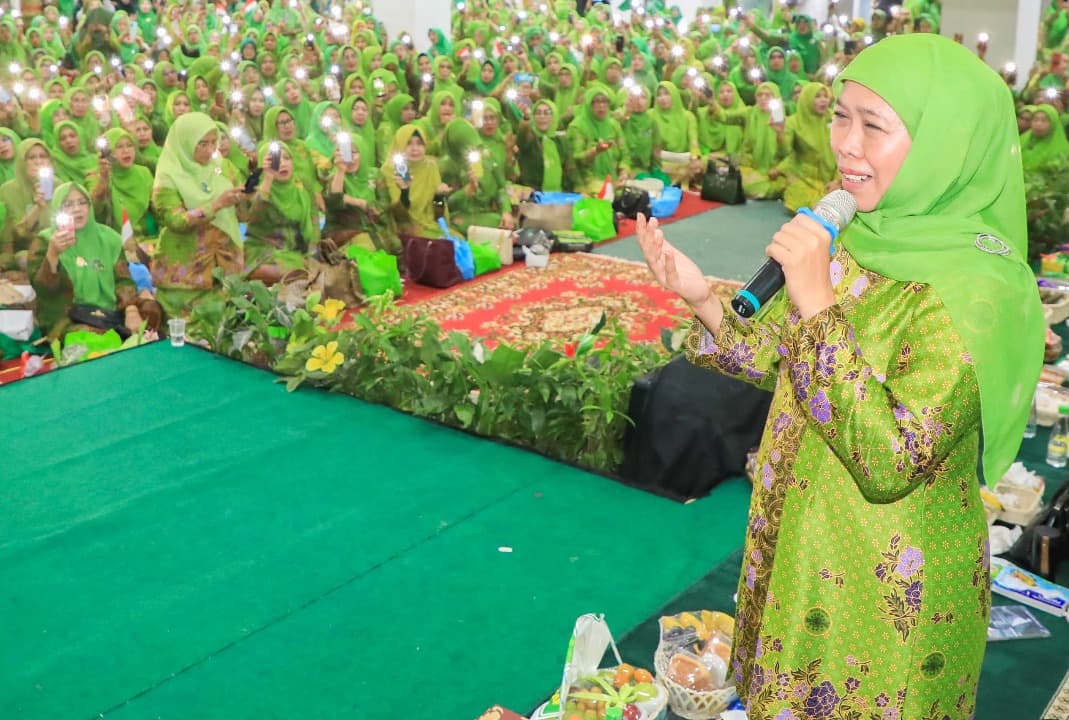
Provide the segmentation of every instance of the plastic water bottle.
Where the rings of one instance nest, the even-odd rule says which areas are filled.
[[[1069,405],[1061,405],[1059,409],[1059,415],[1055,424],[1052,428],[1048,446],[1046,462],[1053,467],[1062,468],[1066,466],[1069,455]]]
[[[1035,438],[1037,431],[1037,403],[1036,398],[1034,395],[1031,405],[1029,416],[1022,436],[1026,439]]]

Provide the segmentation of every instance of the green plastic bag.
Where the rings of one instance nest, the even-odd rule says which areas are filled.
[[[356,262],[360,281],[364,294],[369,297],[383,294],[387,291],[391,291],[396,298],[401,298],[402,290],[399,271],[396,257],[382,250],[370,250],[351,244],[346,250],[347,256]]]
[[[474,257],[475,275],[477,276],[491,272],[500,269],[502,265],[499,252],[496,246],[490,243],[469,242]]]
[[[612,203],[607,200],[592,198],[583,198],[573,205],[573,229],[581,232],[594,242],[600,242],[616,237],[616,231]]]

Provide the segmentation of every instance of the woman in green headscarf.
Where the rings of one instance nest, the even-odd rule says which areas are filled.
[[[317,168],[321,173],[330,168],[335,149],[335,136],[343,127],[342,120],[338,106],[334,103],[329,101],[322,101],[313,108],[309,132],[304,140],[306,148],[311,152],[313,160]]]
[[[153,259],[153,273],[159,301],[170,316],[183,316],[189,313],[190,307],[215,287],[211,272],[218,267],[226,274],[236,274],[244,271],[243,242],[235,207],[246,198],[241,188],[233,186],[221,171],[220,162],[214,155],[218,142],[219,131],[211,117],[201,113],[188,113],[177,118],[169,133],[159,159],[153,188],[152,205],[160,226],[160,238],[157,252]]]
[[[81,184],[65,183],[56,189],[51,205],[53,217],[67,216],[63,227],[51,227],[41,233],[41,241],[46,248],[43,260],[34,275],[33,284],[38,296],[37,323],[54,340],[73,330],[87,330],[99,333],[114,329],[124,338],[138,331],[143,322],[147,322],[149,329],[158,330],[163,313],[149,291],[142,291],[138,298],[131,282],[122,240],[118,232],[96,221],[89,193]]]
[[[617,93],[614,104],[616,108],[614,114],[622,129],[629,166],[634,174],[651,173],[656,169],[655,147],[660,143],[658,125],[651,110],[651,93],[645,86],[637,84],[623,88]]]
[[[756,94],[757,86],[763,77],[763,73],[758,66],[755,56],[751,50],[742,55],[737,65],[731,69],[728,75],[728,80],[736,87],[736,91],[746,105],[752,106],[756,101]]]
[[[451,225],[459,230],[462,235],[466,235],[469,227],[474,226],[511,229],[513,225],[512,209],[503,166],[496,161],[493,155],[483,148],[481,136],[469,122],[463,119],[454,119],[447,127],[443,139],[444,155],[439,164],[441,180],[453,190],[447,200]]]
[[[34,247],[32,241],[40,231],[48,226],[51,221],[51,190],[56,184],[51,162],[51,151],[41,139],[28,138],[21,141],[16,149],[13,178],[0,185],[0,205],[6,212],[0,236],[0,270],[9,269],[36,270],[36,263],[40,261],[40,249]]]
[[[673,183],[687,188],[692,180],[704,170],[701,161],[701,149],[698,141],[697,122],[694,115],[683,107],[678,88],[670,82],[663,81],[658,85],[655,104],[651,114],[657,126],[657,142],[654,153],[659,169],[670,177]]]
[[[297,123],[296,130],[298,137],[306,137],[311,127],[313,106],[296,80],[288,78],[278,82],[275,87],[275,96],[279,101],[282,107],[289,111]]]
[[[1028,132],[1021,136],[1021,145],[1023,165],[1026,172],[1069,162],[1069,141],[1061,124],[1057,110],[1051,105],[1044,104],[1035,107]]]
[[[0,186],[15,177],[15,163],[17,148],[21,142],[21,138],[12,130],[8,128],[0,128]]]
[[[715,101],[700,108],[697,114],[699,143],[704,155],[714,154],[734,159],[741,152],[744,136],[744,127],[726,122],[725,114],[737,115],[746,111],[746,107],[737,92],[734,84],[724,80],[717,88]],[[706,77],[707,82],[712,86],[712,77]]]
[[[583,89],[581,85],[579,72],[575,65],[568,63],[562,64],[557,76],[557,85],[551,97],[560,114],[560,124],[563,129],[567,129],[580,109],[580,101],[583,94]]]
[[[178,118],[192,111],[193,104],[187,92],[183,90],[179,90],[170,94],[167,99],[164,111],[164,121],[169,128],[176,122]]]
[[[285,143],[294,166],[294,172],[304,187],[313,197],[315,208],[323,209],[322,187],[315,161],[311,153],[297,134],[295,119],[288,109],[279,106],[269,108],[265,116],[263,141],[268,142],[277,140]]]
[[[787,288],[746,324],[713,297],[700,269],[640,223],[639,240],[654,275],[697,309],[698,319],[686,344],[691,361],[775,391],[761,448],[744,549],[733,650],[734,680],[751,717],[828,717],[874,701],[899,718],[974,718],[990,610],[988,530],[979,486],[1001,478],[1017,454],[1041,366],[1045,325],[1034,276],[1028,266],[1025,194],[1011,94],[1002,79],[966,48],[934,34],[891,36],[858,55],[836,83],[837,108],[831,143],[844,169],[844,186],[856,200],[858,212],[829,257],[830,236],[804,215],[787,222],[766,252],[783,266]],[[807,677],[804,693],[776,693],[776,677]]]
[[[285,143],[273,141],[262,144],[259,154],[259,164],[263,169],[263,175],[248,211],[248,224],[244,248],[246,270],[251,278],[263,280],[267,284],[277,283],[287,272],[303,268],[306,257],[319,242],[319,228],[313,208],[313,200],[296,175],[293,159]],[[276,151],[280,156],[278,171],[272,170],[269,155]]]
[[[341,105],[342,120],[346,127],[352,134],[355,142],[361,143],[360,153],[366,166],[365,172],[371,173],[379,166],[378,151],[376,144],[376,129],[371,120],[371,107],[363,95],[352,95],[345,98]]]
[[[388,211],[393,218],[400,234],[421,237],[439,237],[441,233],[435,217],[435,196],[442,184],[438,165],[433,158],[429,157],[419,128],[411,124],[402,127],[398,130],[381,169],[381,176],[384,184]]]
[[[532,108],[532,120],[521,122],[517,130],[519,181],[521,185],[546,191],[563,191],[563,159],[565,155],[558,140],[559,121],[557,108],[551,100],[542,99],[535,102]]]
[[[52,162],[56,172],[57,183],[70,182],[83,182],[89,173],[96,171],[98,166],[98,157],[95,151],[87,148],[78,126],[70,120],[65,120],[56,125],[56,147],[52,154]]]
[[[619,124],[610,114],[611,99],[609,90],[602,85],[594,83],[587,87],[583,108],[569,127],[567,136],[576,176],[575,191],[593,195],[598,194],[607,177],[618,184],[630,176],[630,167],[626,149],[626,140]]]
[[[784,133],[787,156],[769,173],[769,177],[785,176],[784,206],[792,214],[802,207],[813,207],[827,193],[840,187],[836,159],[831,150],[829,128],[831,100],[831,90],[820,83],[806,83],[799,98],[797,112],[786,120]]]
[[[744,130],[740,159],[740,167],[745,195],[753,199],[776,199],[781,197],[786,179],[781,175],[770,176],[770,172],[784,157],[787,149],[783,123],[773,124],[771,118],[772,102],[782,102],[777,84],[768,82],[757,86],[756,105],[735,111],[726,111],[718,108],[719,104],[711,106],[723,122],[743,126]]]
[[[431,44],[430,52],[432,57],[449,56],[452,52],[452,48],[448,38],[442,30],[438,28],[431,28],[428,33]]]
[[[239,142],[233,136],[233,129],[225,123],[216,122],[216,127],[220,130],[217,153],[220,159],[222,171],[232,185],[237,186],[243,186],[250,174],[251,164],[250,154],[240,146]]]
[[[157,163],[162,149],[155,142],[150,124],[145,118],[136,118],[124,126],[134,138],[136,150],[136,164],[145,167],[154,175]]]
[[[458,102],[463,98],[464,90],[458,83],[455,76],[452,60],[449,56],[440,56],[434,59],[434,92],[431,97],[432,101],[434,97],[440,92],[449,92]]]
[[[137,144],[132,134],[122,128],[113,128],[104,134],[108,150],[107,159],[93,159],[93,166],[85,175],[98,222],[116,230],[121,230],[125,211],[135,235],[141,238],[154,237],[158,231],[155,220],[149,211],[153,174],[149,169],[137,164]]]
[[[414,121],[415,125],[420,128],[422,137],[426,145],[426,153],[439,158],[442,153],[442,140],[444,135],[445,127],[457,116],[458,102],[455,96],[448,91],[436,90],[432,98],[430,111],[426,117]],[[483,99],[484,105],[493,98]]]
[[[462,79],[460,84],[470,91],[470,95],[476,98],[499,97],[501,89],[503,77],[500,65],[495,60],[488,58],[482,62],[472,80]]]
[[[74,87],[68,93],[65,104],[69,113],[69,119],[77,126],[81,136],[90,142],[99,136],[101,131],[100,122],[93,111],[91,94],[83,87]]]
[[[322,233],[323,238],[328,238],[339,248],[352,244],[371,250],[381,249],[398,256],[402,250],[392,216],[385,212],[386,204],[384,194],[379,193],[380,177],[378,168],[374,163],[375,156],[374,139],[363,135],[357,130],[350,128],[349,136],[352,159],[347,162],[339,150],[335,152],[330,176],[325,184],[326,223]],[[357,115],[362,125],[367,123],[368,106],[362,98],[348,98],[345,103],[351,115]],[[359,108],[355,114],[352,108]]]
[[[395,96],[386,103],[383,116],[375,132],[375,156],[384,157],[392,143],[397,130],[401,127],[412,122],[416,119],[416,110],[414,98],[406,93],[402,93]]]
[[[820,40],[814,35],[813,19],[807,15],[801,14],[795,16],[793,28],[789,37],[789,48],[799,53],[802,59],[805,73],[810,76],[817,72],[823,62],[823,50]]]
[[[789,99],[793,97],[794,88],[798,83],[797,77],[791,72],[787,66],[786,52],[780,47],[771,47],[766,51],[764,61],[764,74],[767,81],[775,83],[779,87],[782,98]]]
[[[1044,47],[1049,50],[1054,50],[1060,47],[1069,33],[1069,10],[1058,0],[1051,0],[1050,6],[1045,10],[1041,28]]]

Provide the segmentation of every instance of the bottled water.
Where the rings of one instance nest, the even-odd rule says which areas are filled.
[[[1066,466],[1069,455],[1069,405],[1061,405],[1059,409],[1059,415],[1055,424],[1052,428],[1048,446],[1046,462],[1053,467],[1062,468]]]

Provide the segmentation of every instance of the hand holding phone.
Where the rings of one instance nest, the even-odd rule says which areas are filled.
[[[255,192],[261,181],[263,173],[262,168],[256,168],[249,176],[244,183],[243,192],[246,194],[251,194]]]

